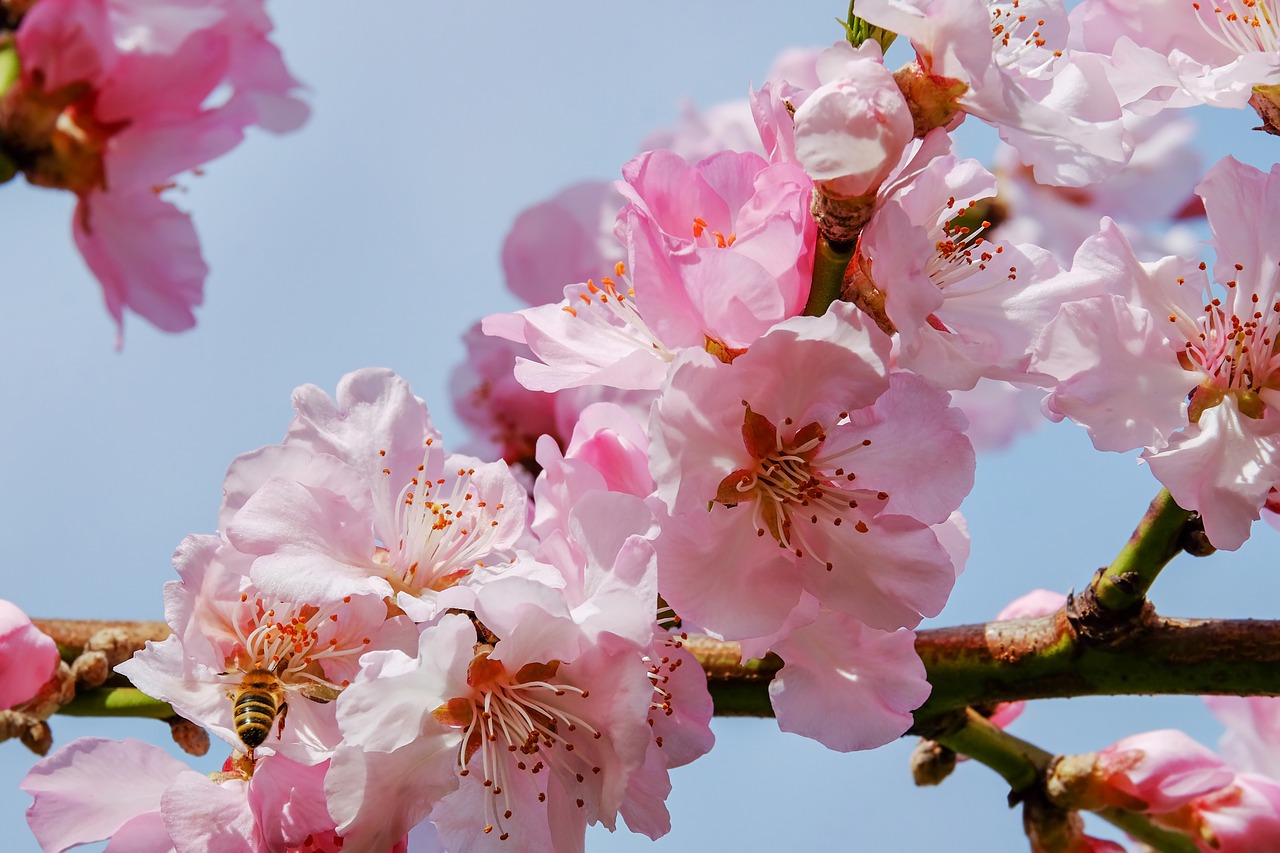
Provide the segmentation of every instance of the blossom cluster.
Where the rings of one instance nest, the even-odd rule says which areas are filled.
[[[684,642],[690,631],[737,643],[744,659],[774,654],[782,663],[768,690],[779,726],[843,751],[877,747],[905,734],[930,690],[913,631],[943,609],[968,556],[968,533],[959,509],[974,482],[975,448],[1007,441],[1021,401],[1038,396],[1046,415],[1083,424],[1099,450],[1140,450],[1151,470],[1218,548],[1239,548],[1280,480],[1276,222],[1280,178],[1225,158],[1196,185],[1179,118],[1162,110],[1200,103],[1239,108],[1278,71],[1253,47],[1275,19],[1241,21],[1197,9],[1195,25],[1210,36],[1200,56],[1182,52],[1157,4],[1019,2],[860,0],[859,16],[908,40],[916,58],[892,73],[877,40],[785,57],[750,98],[655,136],[612,183],[581,183],[520,215],[502,250],[508,286],[528,307],[486,317],[466,338],[471,357],[453,378],[459,416],[478,432],[473,455],[446,451],[425,405],[393,371],[367,368],[342,377],[333,396],[312,385],[297,388],[285,440],[236,458],[227,473],[216,533],[184,539],[164,599],[171,634],[116,670],[232,746],[223,771],[209,779],[139,743],[83,740],[39,764],[28,778],[31,826],[47,851],[112,836],[116,844],[182,850],[398,850],[417,826],[447,850],[581,850],[587,825],[626,826],[654,838],[668,831],[669,772],[711,749],[707,678]],[[302,117],[254,3],[229,4],[219,22],[137,55],[107,37],[134,5],[41,0],[17,31],[24,76],[3,103],[43,93],[94,143],[65,185],[81,195],[82,251],[103,269],[114,316],[127,305],[163,327],[190,324],[191,286],[149,301],[102,245],[104,211],[130,192],[165,207],[149,187],[197,164],[129,152],[167,139],[185,157],[220,154],[250,122],[286,130]],[[1215,847],[1230,835],[1205,816],[1228,796],[1280,801],[1248,776],[1219,773],[1184,800],[1117,804],[1177,820]],[[196,62],[233,95],[214,109],[208,89],[164,94],[164,110],[114,94],[132,67]],[[969,115],[994,126],[1008,145],[1001,176],[955,151],[949,132]],[[1177,236],[1152,238],[1146,226],[1203,214],[1213,235],[1214,275]],[[118,802],[90,795],[103,778],[146,780]],[[95,49],[40,54],[40,26]]]

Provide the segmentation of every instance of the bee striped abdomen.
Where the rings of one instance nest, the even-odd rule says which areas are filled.
[[[264,670],[256,670],[246,674],[235,694],[233,706],[233,721],[236,732],[242,742],[251,749],[260,746],[267,738],[280,709],[282,694],[279,679]]]

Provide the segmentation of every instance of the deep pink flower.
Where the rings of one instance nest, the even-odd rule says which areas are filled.
[[[0,115],[22,134],[30,155],[19,165],[32,183],[74,191],[79,199],[74,219],[75,240],[93,274],[102,282],[107,309],[120,328],[127,308],[165,331],[179,331],[194,325],[193,307],[201,303],[206,267],[189,217],[159,196],[179,176],[236,147],[251,124],[279,133],[298,128],[308,110],[295,96],[297,86],[268,37],[271,27],[260,0],[223,0],[199,4],[184,0],[139,3],[122,0],[42,0],[23,18],[16,36],[22,80],[6,94]]]
[[[484,319],[484,332],[530,346],[538,361],[517,359],[515,375],[527,388],[548,391],[597,384],[618,388],[657,390],[674,358],[682,349],[711,347],[729,354],[744,349],[776,322],[801,312],[811,276],[814,224],[808,212],[811,182],[796,165],[770,165],[757,155],[722,152],[692,166],[671,152],[655,151],[640,155],[624,167],[626,182],[618,185],[630,202],[619,217],[619,228],[628,245],[629,264],[618,266],[613,276],[564,288],[564,302]]]
[[[0,710],[11,708],[34,697],[53,675],[60,660],[57,646],[52,638],[36,629],[24,612],[10,601],[0,599]]]

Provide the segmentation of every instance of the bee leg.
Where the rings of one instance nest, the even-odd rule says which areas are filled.
[[[288,705],[287,702],[282,702],[279,707],[278,715],[277,734],[277,739],[281,738],[287,714]]]

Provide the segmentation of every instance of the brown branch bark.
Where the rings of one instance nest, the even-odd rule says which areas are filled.
[[[1078,635],[1065,610],[1044,617],[919,631],[916,646],[925,664],[934,692],[916,713],[917,733],[929,735],[929,720],[963,708],[1006,701],[1091,695],[1174,694],[1280,695],[1280,621],[1169,619],[1145,610],[1123,633],[1102,641]],[[738,644],[692,635],[684,644],[704,665],[719,716],[772,716],[767,685],[784,663],[775,654],[741,663]],[[64,620],[34,620],[38,627],[55,638],[66,657],[75,658],[89,638],[104,628],[122,629],[128,646],[140,650],[147,640],[161,640],[170,633],[165,623]]]

